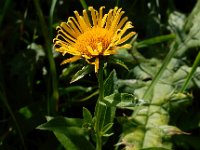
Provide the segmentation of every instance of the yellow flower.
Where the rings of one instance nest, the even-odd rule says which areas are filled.
[[[131,32],[127,33],[127,29],[133,28],[131,21],[127,21],[128,17],[121,17],[124,13],[121,8],[116,7],[110,10],[107,14],[103,15],[103,10],[105,7],[99,7],[99,11],[95,10],[92,6],[87,9],[90,11],[91,17],[88,16],[88,12],[84,9],[82,16],[76,11],[74,11],[75,17],[69,17],[67,22],[62,22],[57,28],[58,33],[56,37],[53,41],[55,50],[62,53],[62,55],[68,54],[75,55],[68,59],[64,60],[61,64],[65,64],[67,63],[76,61],[83,58],[89,63],[95,65],[95,72],[98,72],[99,66],[99,57],[108,55],[115,54],[117,49],[122,48],[129,48],[132,46],[129,44],[122,44],[133,36],[136,32]]]

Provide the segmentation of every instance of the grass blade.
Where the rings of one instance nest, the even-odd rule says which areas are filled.
[[[19,126],[16,118],[8,102],[4,92],[0,91],[0,98],[7,109],[15,125],[17,131],[19,135],[20,140],[21,140],[22,145],[24,149],[25,150],[26,150],[26,148],[23,135],[21,130]]]
[[[180,91],[180,92],[184,92],[186,89],[189,83],[193,76],[193,75],[195,72],[197,68],[200,63],[200,50],[194,62],[191,70],[187,77],[185,82],[181,90]]]

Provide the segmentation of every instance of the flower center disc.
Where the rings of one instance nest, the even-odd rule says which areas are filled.
[[[77,50],[83,54],[90,55],[90,53],[88,51],[88,46],[92,48],[93,51],[97,51],[97,46],[100,42],[102,45],[102,52],[106,50],[111,42],[112,33],[106,29],[98,27],[93,27],[92,29],[85,32],[78,37],[76,42],[74,46]]]

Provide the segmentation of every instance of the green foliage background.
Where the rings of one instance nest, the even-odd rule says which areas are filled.
[[[90,127],[91,127],[95,104],[98,97],[98,83],[94,68],[82,60],[72,64],[59,66],[64,57],[52,50],[52,40],[56,33],[55,27],[62,21],[67,21],[68,16],[73,16],[73,10],[82,11],[83,7],[80,1],[76,0],[23,0],[19,1],[9,0],[2,0],[0,4],[0,150],[19,150],[23,149],[32,150],[60,150],[67,149],[71,150],[82,149],[87,150],[94,149]],[[152,118],[147,115],[153,123],[159,125],[157,121],[163,117],[167,126],[162,126],[162,131],[166,131],[163,136],[158,134],[166,143],[152,147],[150,140],[143,140],[143,149],[147,145],[151,145],[149,149],[159,149],[169,148],[177,150],[200,150],[200,103],[199,99],[200,83],[199,55],[200,41],[200,1],[192,0],[98,0],[85,0],[86,4],[97,9],[102,5],[106,6],[106,12],[117,5],[125,10],[126,14],[132,22],[138,35],[133,40],[133,48],[129,50],[121,50],[117,55],[110,57],[104,73],[107,80],[104,84],[107,94],[105,98],[105,105],[117,107],[112,130],[114,134],[105,139],[104,149],[118,149],[129,148],[122,139],[132,142],[136,147],[141,145],[140,134],[153,134],[139,129],[144,121],[141,114],[135,112],[147,108],[151,113],[152,100],[159,108],[158,118]],[[132,95],[136,95],[134,102],[130,101]],[[146,90],[150,87],[154,87],[154,91]],[[83,130],[83,126],[89,130]],[[52,132],[42,130],[51,130]],[[109,130],[108,126],[105,131]]]

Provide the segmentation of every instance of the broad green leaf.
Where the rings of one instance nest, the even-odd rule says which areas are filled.
[[[139,150],[172,150],[170,149],[159,147],[151,147],[149,148],[144,148]]]
[[[91,65],[86,65],[88,66],[85,66],[75,74],[72,78],[71,82],[70,83],[76,82],[77,81],[81,79],[86,75],[90,73],[92,69]]]
[[[71,118],[58,117],[54,118],[50,117],[47,117],[48,122],[43,124],[38,127],[38,129],[45,130],[53,131],[53,132],[58,139],[64,147],[68,150],[68,148],[72,148],[75,150],[81,150],[83,149],[94,150],[94,148],[92,144],[88,141],[88,136],[86,132],[82,127],[82,121],[81,119]]]
[[[189,31],[190,30],[192,25],[194,24],[194,20],[196,16],[199,12],[200,8],[200,1],[197,1],[197,2],[194,8],[190,14],[189,15],[185,23],[184,29],[186,30],[184,31]]]
[[[103,103],[110,107],[131,107],[135,106],[135,96],[131,94],[125,93],[116,93],[112,94],[108,96],[104,97],[104,99]]]
[[[200,47],[200,32],[199,28],[200,16],[200,1],[197,1],[197,2],[192,12],[185,23],[185,32],[189,33],[185,36],[183,38],[181,42],[182,42],[179,47],[178,51],[176,55],[181,58],[182,57],[186,54],[186,51],[188,51],[192,48]],[[181,33],[184,33],[184,30],[182,30]]]
[[[92,115],[88,109],[84,107],[83,108],[83,118],[85,123],[92,123]]]

